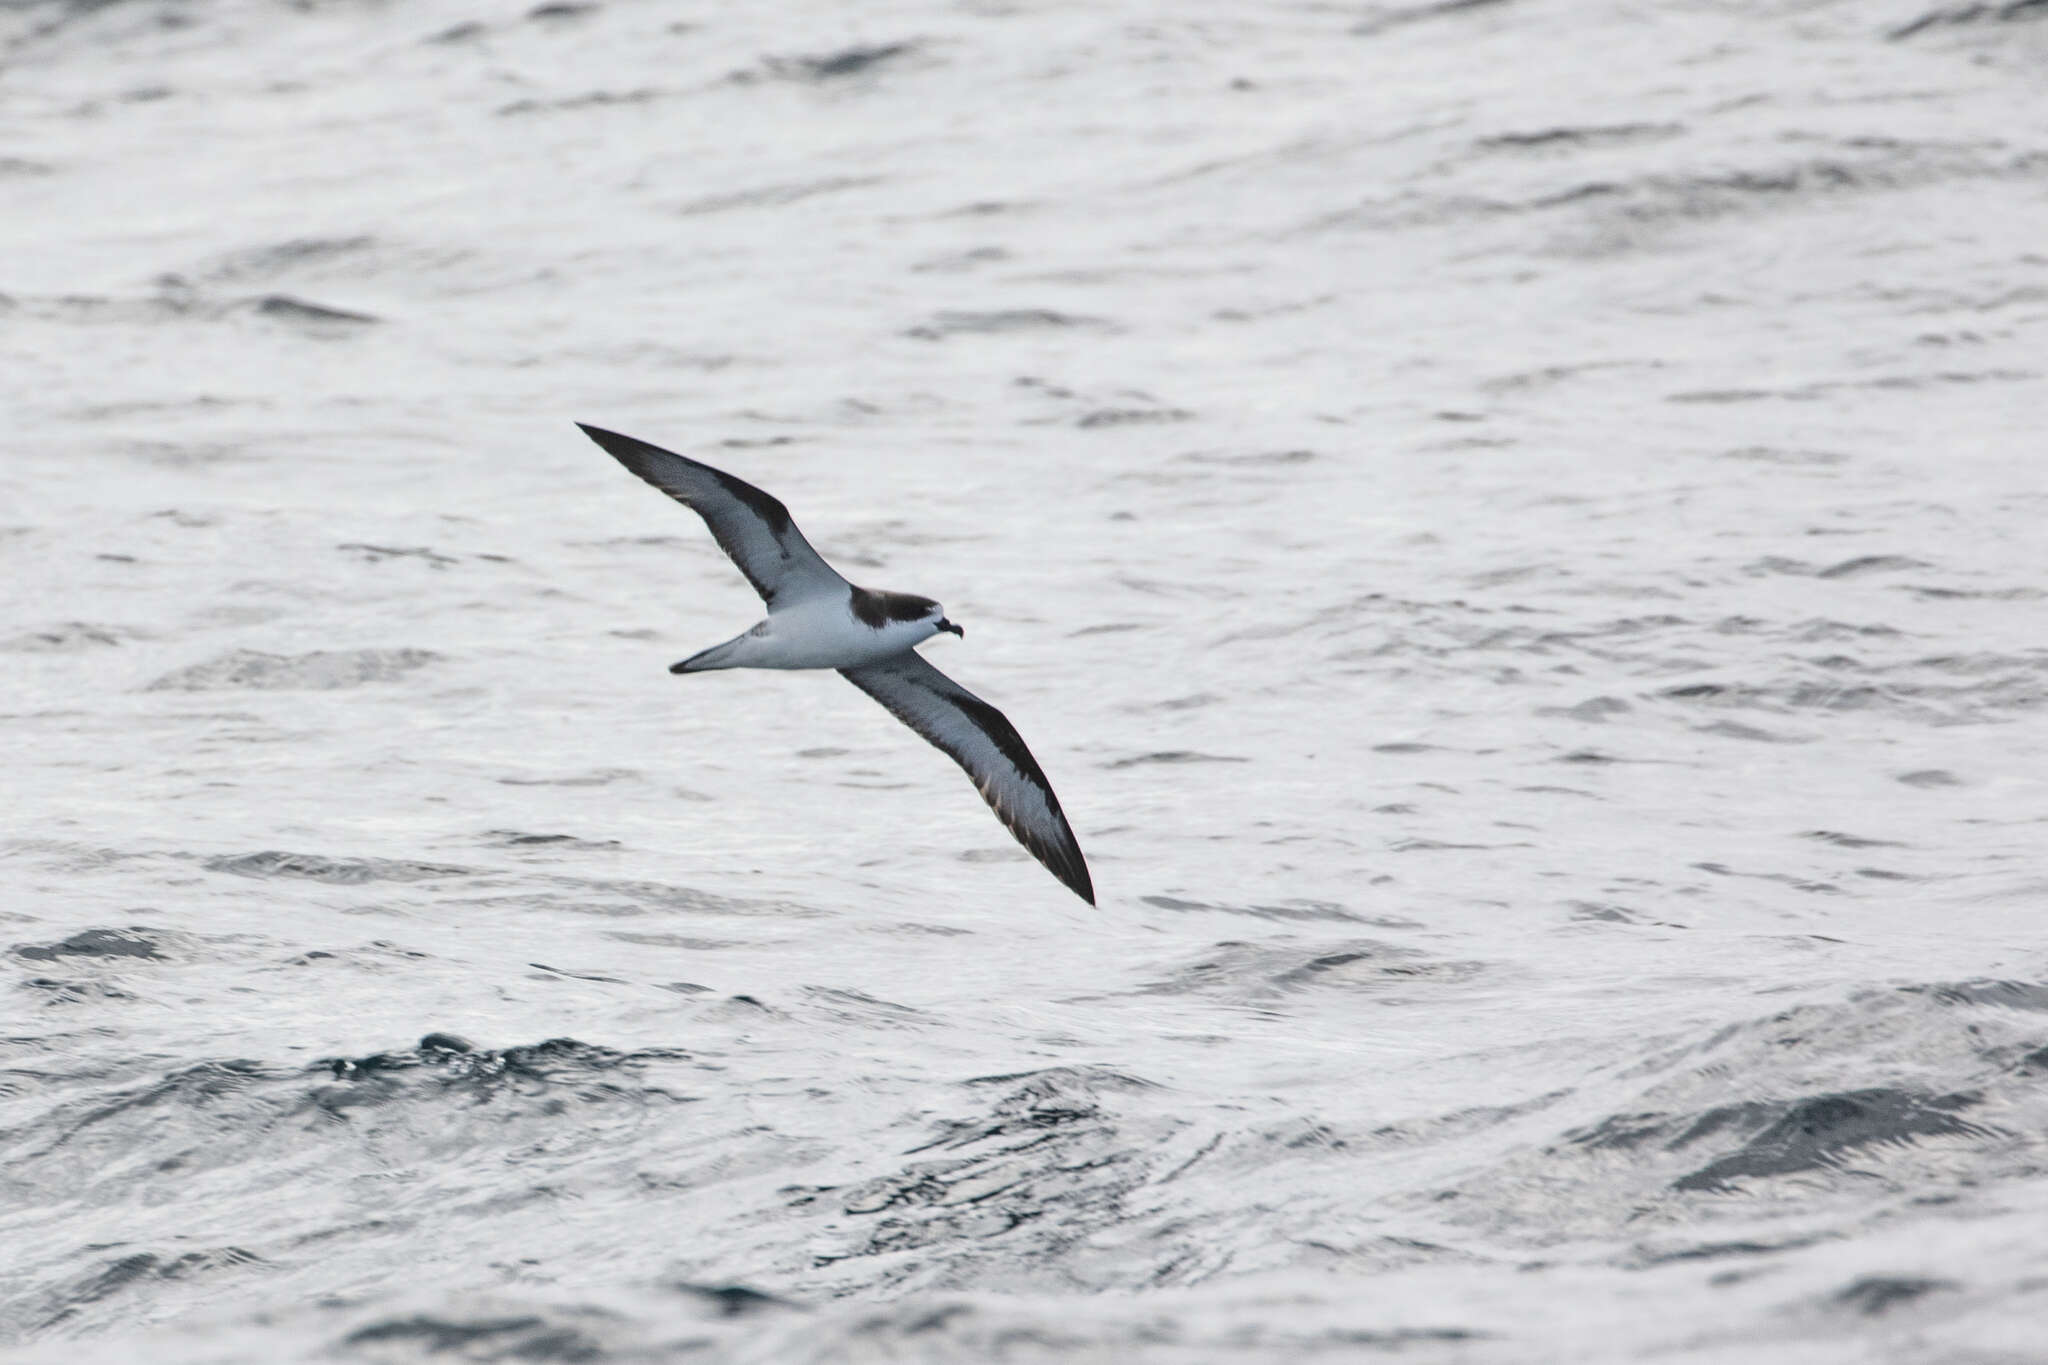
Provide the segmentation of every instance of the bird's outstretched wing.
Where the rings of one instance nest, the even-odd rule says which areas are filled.
[[[1095,900],[1090,874],[1055,793],[1017,731],[999,710],[966,690],[912,650],[875,663],[841,671],[842,675],[885,707],[912,730],[953,759],[970,775],[981,795],[1015,838],[1064,884],[1093,906]]]
[[[848,583],[817,554],[796,526],[784,504],[766,492],[720,470],[631,437],[578,423],[586,434],[634,474],[702,516],[716,540],[772,610],[797,601],[848,590]]]

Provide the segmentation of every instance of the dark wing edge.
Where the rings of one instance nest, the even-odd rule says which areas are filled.
[[[914,652],[839,673],[889,711],[894,717],[953,760],[969,775],[981,796],[1015,839],[1061,882],[1090,905],[1096,904],[1092,880],[1080,849],[1053,789],[1016,729],[998,709],[962,687]],[[1006,800],[1001,784],[1002,764],[1042,799],[1053,837],[1032,822],[1032,812]],[[963,734],[948,734],[938,720],[949,713],[960,719]],[[990,772],[986,778],[976,772],[977,761]]]
[[[808,543],[783,503],[763,490],[725,472],[638,439],[577,422],[583,432],[633,474],[702,517],[714,539],[771,609],[790,571],[803,575],[825,574],[832,580],[845,582]],[[731,503],[742,505],[744,512],[735,511]]]

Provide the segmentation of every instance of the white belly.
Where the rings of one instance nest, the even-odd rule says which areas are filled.
[[[898,654],[930,638],[936,632],[930,623],[886,621],[881,628],[870,627],[853,616],[845,600],[824,600],[795,606],[773,614],[735,642],[729,666],[786,669],[839,669],[856,667]]]

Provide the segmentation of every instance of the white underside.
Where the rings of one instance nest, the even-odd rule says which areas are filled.
[[[878,630],[854,618],[845,597],[816,599],[777,611],[745,633],[692,659],[690,671],[732,668],[796,669],[841,669],[862,666],[906,651],[937,633],[931,622],[887,622]]]

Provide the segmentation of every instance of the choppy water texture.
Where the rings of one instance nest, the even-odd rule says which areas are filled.
[[[0,910],[0,1336],[50,1361],[838,1360],[2037,1361],[2048,1300],[2043,373],[2048,336],[2048,7],[1915,1],[895,6],[14,0],[0,8],[0,386],[10,418],[0,489],[6,900]],[[755,620],[759,606],[701,528],[586,443],[572,418],[670,443],[769,487],[856,581],[938,597],[969,632],[929,653],[1012,715],[1060,790],[1103,892],[1091,913],[1013,846],[953,767],[832,675],[670,677],[665,665]]]

